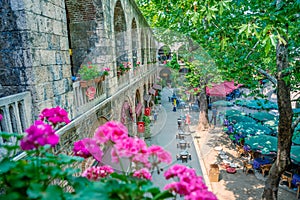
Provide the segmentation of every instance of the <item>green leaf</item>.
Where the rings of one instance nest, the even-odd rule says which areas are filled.
[[[41,184],[35,183],[31,183],[29,188],[27,190],[27,194],[30,199],[35,199],[41,197],[41,195],[43,191],[43,186]]]
[[[54,200],[52,199],[58,200],[62,199],[63,189],[56,185],[51,185],[49,186],[48,186],[46,190],[43,194],[41,199],[44,200]]]
[[[14,167],[18,164],[15,162],[11,161],[7,158],[5,158],[1,161],[0,166],[0,174],[1,174],[5,173],[14,168],[16,168]]]
[[[273,46],[276,48],[276,44],[277,42],[275,37],[272,33],[269,37],[270,37],[272,45]]]
[[[156,195],[153,199],[154,200],[158,200],[170,198],[175,196],[174,195],[168,191],[164,191]]]
[[[285,45],[287,44],[286,40],[283,38],[278,34],[277,38],[279,39],[279,42]]]
[[[247,24],[242,24],[244,25],[240,26],[239,34],[240,34],[246,30],[247,26]]]
[[[271,44],[270,45],[270,40],[268,40],[266,41],[265,50],[265,54],[268,54],[270,50]]]

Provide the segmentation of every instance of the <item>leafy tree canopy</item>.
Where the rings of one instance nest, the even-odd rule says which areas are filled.
[[[275,48],[277,43],[289,43],[289,68],[285,69],[285,73],[292,73],[287,79],[291,80],[295,87],[299,87],[299,57],[300,49],[299,44],[300,28],[299,24],[300,20],[300,13],[299,15],[300,4],[299,0],[276,1],[244,0],[207,0],[203,1],[195,0],[187,0],[183,1],[171,0],[137,0],[137,3],[150,24],[154,28],[166,29],[169,33],[173,31],[181,33],[185,35],[200,44],[205,50],[214,60],[226,79],[235,79],[249,86],[256,86],[257,80],[261,78],[258,74],[258,69],[262,69],[272,75],[276,75],[276,55]]]

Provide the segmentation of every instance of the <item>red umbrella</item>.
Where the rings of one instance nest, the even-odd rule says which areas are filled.
[[[236,85],[235,86],[234,81],[224,81],[223,83],[217,84],[213,83],[212,86],[213,87],[206,87],[206,94],[210,96],[216,96],[225,97],[236,89],[240,87],[242,85],[240,84]]]

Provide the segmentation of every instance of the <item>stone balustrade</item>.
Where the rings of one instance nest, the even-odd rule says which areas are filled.
[[[73,83],[74,99],[75,109],[76,111],[75,116],[77,116],[85,112],[90,109],[97,104],[106,99],[105,85],[105,81],[102,81],[98,83],[94,83],[93,87],[97,90],[96,91],[93,97],[94,98],[89,98],[89,93],[88,95],[89,89],[89,87],[81,87],[80,85],[80,81],[77,81]]]
[[[31,101],[31,96],[30,92],[24,92],[19,94],[11,95],[6,97],[0,98],[0,114],[4,115],[3,116],[3,120],[0,123],[0,131],[14,133],[23,133],[26,128],[32,123],[31,108],[32,104]],[[0,137],[0,141],[2,140]]]

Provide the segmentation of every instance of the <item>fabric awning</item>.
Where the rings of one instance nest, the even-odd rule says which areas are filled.
[[[152,88],[150,88],[149,91],[150,94],[155,95],[156,94],[156,90]]]
[[[212,83],[212,87],[206,87],[206,94],[210,96],[214,96],[225,97],[236,89],[242,86],[242,84],[235,84],[234,81],[224,81],[223,83],[219,83],[219,84]]]
[[[145,94],[143,98],[145,101],[149,102],[151,98],[151,95]]]
[[[141,114],[143,106],[141,103],[138,103],[136,107],[135,111],[138,116]]]
[[[162,90],[162,86],[158,84],[154,84],[153,87],[153,88],[158,90]]]

